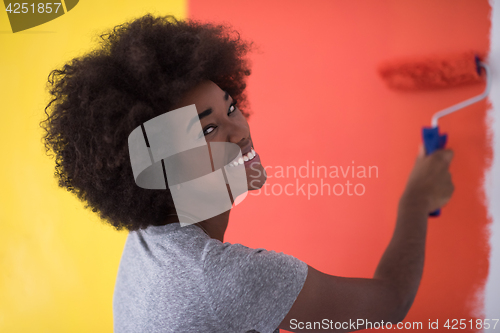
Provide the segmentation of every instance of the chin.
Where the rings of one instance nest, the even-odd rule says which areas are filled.
[[[267,179],[267,175],[264,173],[263,173],[257,178],[250,177],[246,180],[248,180],[248,191],[257,190],[263,187]]]
[[[264,186],[265,182],[265,179],[263,182],[259,181],[257,184],[257,181],[255,181],[251,184],[248,184],[248,191],[253,191],[258,190]]]

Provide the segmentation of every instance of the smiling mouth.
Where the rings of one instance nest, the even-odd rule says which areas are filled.
[[[231,167],[237,166],[240,164],[249,164],[246,162],[249,162],[254,159],[257,155],[257,154],[252,147],[250,151],[246,154],[239,158],[237,158],[230,162],[229,165]]]

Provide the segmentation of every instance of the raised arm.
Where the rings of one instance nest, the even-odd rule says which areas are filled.
[[[349,332],[365,328],[362,321],[376,323],[397,323],[404,319],[411,306],[416,295],[423,271],[428,214],[446,204],[450,198],[454,189],[449,171],[449,167],[453,154],[451,150],[440,150],[426,157],[422,147],[399,203],[396,226],[393,236],[380,262],[372,279],[338,277],[323,273],[309,266],[308,275],[303,287],[290,311],[280,325],[280,328],[295,332],[314,332],[315,330],[300,328],[307,323],[320,323],[316,328],[318,332]],[[343,328],[335,329],[335,322],[344,323]]]

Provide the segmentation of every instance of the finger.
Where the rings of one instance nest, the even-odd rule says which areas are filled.
[[[450,172],[448,171],[445,176],[445,180],[447,184],[452,184],[452,177]]]
[[[444,157],[449,163],[453,159],[454,153],[451,149],[446,149],[444,152]]]
[[[420,144],[418,153],[418,157],[421,157],[425,156],[425,150],[423,145],[421,144]]]
[[[434,157],[435,158],[444,162],[446,162],[446,164],[449,164],[453,157],[453,151],[449,149],[439,149],[432,154]]]
[[[435,153],[437,158],[443,162],[446,167],[450,167],[449,166],[453,157],[453,151],[452,151],[448,149],[442,149],[444,150],[440,150]]]

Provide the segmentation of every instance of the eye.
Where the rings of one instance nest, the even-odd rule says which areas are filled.
[[[203,133],[200,133],[199,138],[200,138],[209,134],[215,130],[216,126],[210,125],[203,130]],[[237,102],[238,101],[234,100],[233,101],[229,107],[227,115],[229,116],[229,115],[233,113],[237,110],[236,106]]]
[[[231,104],[229,108],[228,115],[229,115],[236,111],[236,109],[235,104],[236,106],[237,102],[235,99],[232,104]]]
[[[215,130],[215,126],[210,126],[206,128],[203,131],[203,135],[205,136],[209,134]],[[201,135],[200,136],[201,138]]]

